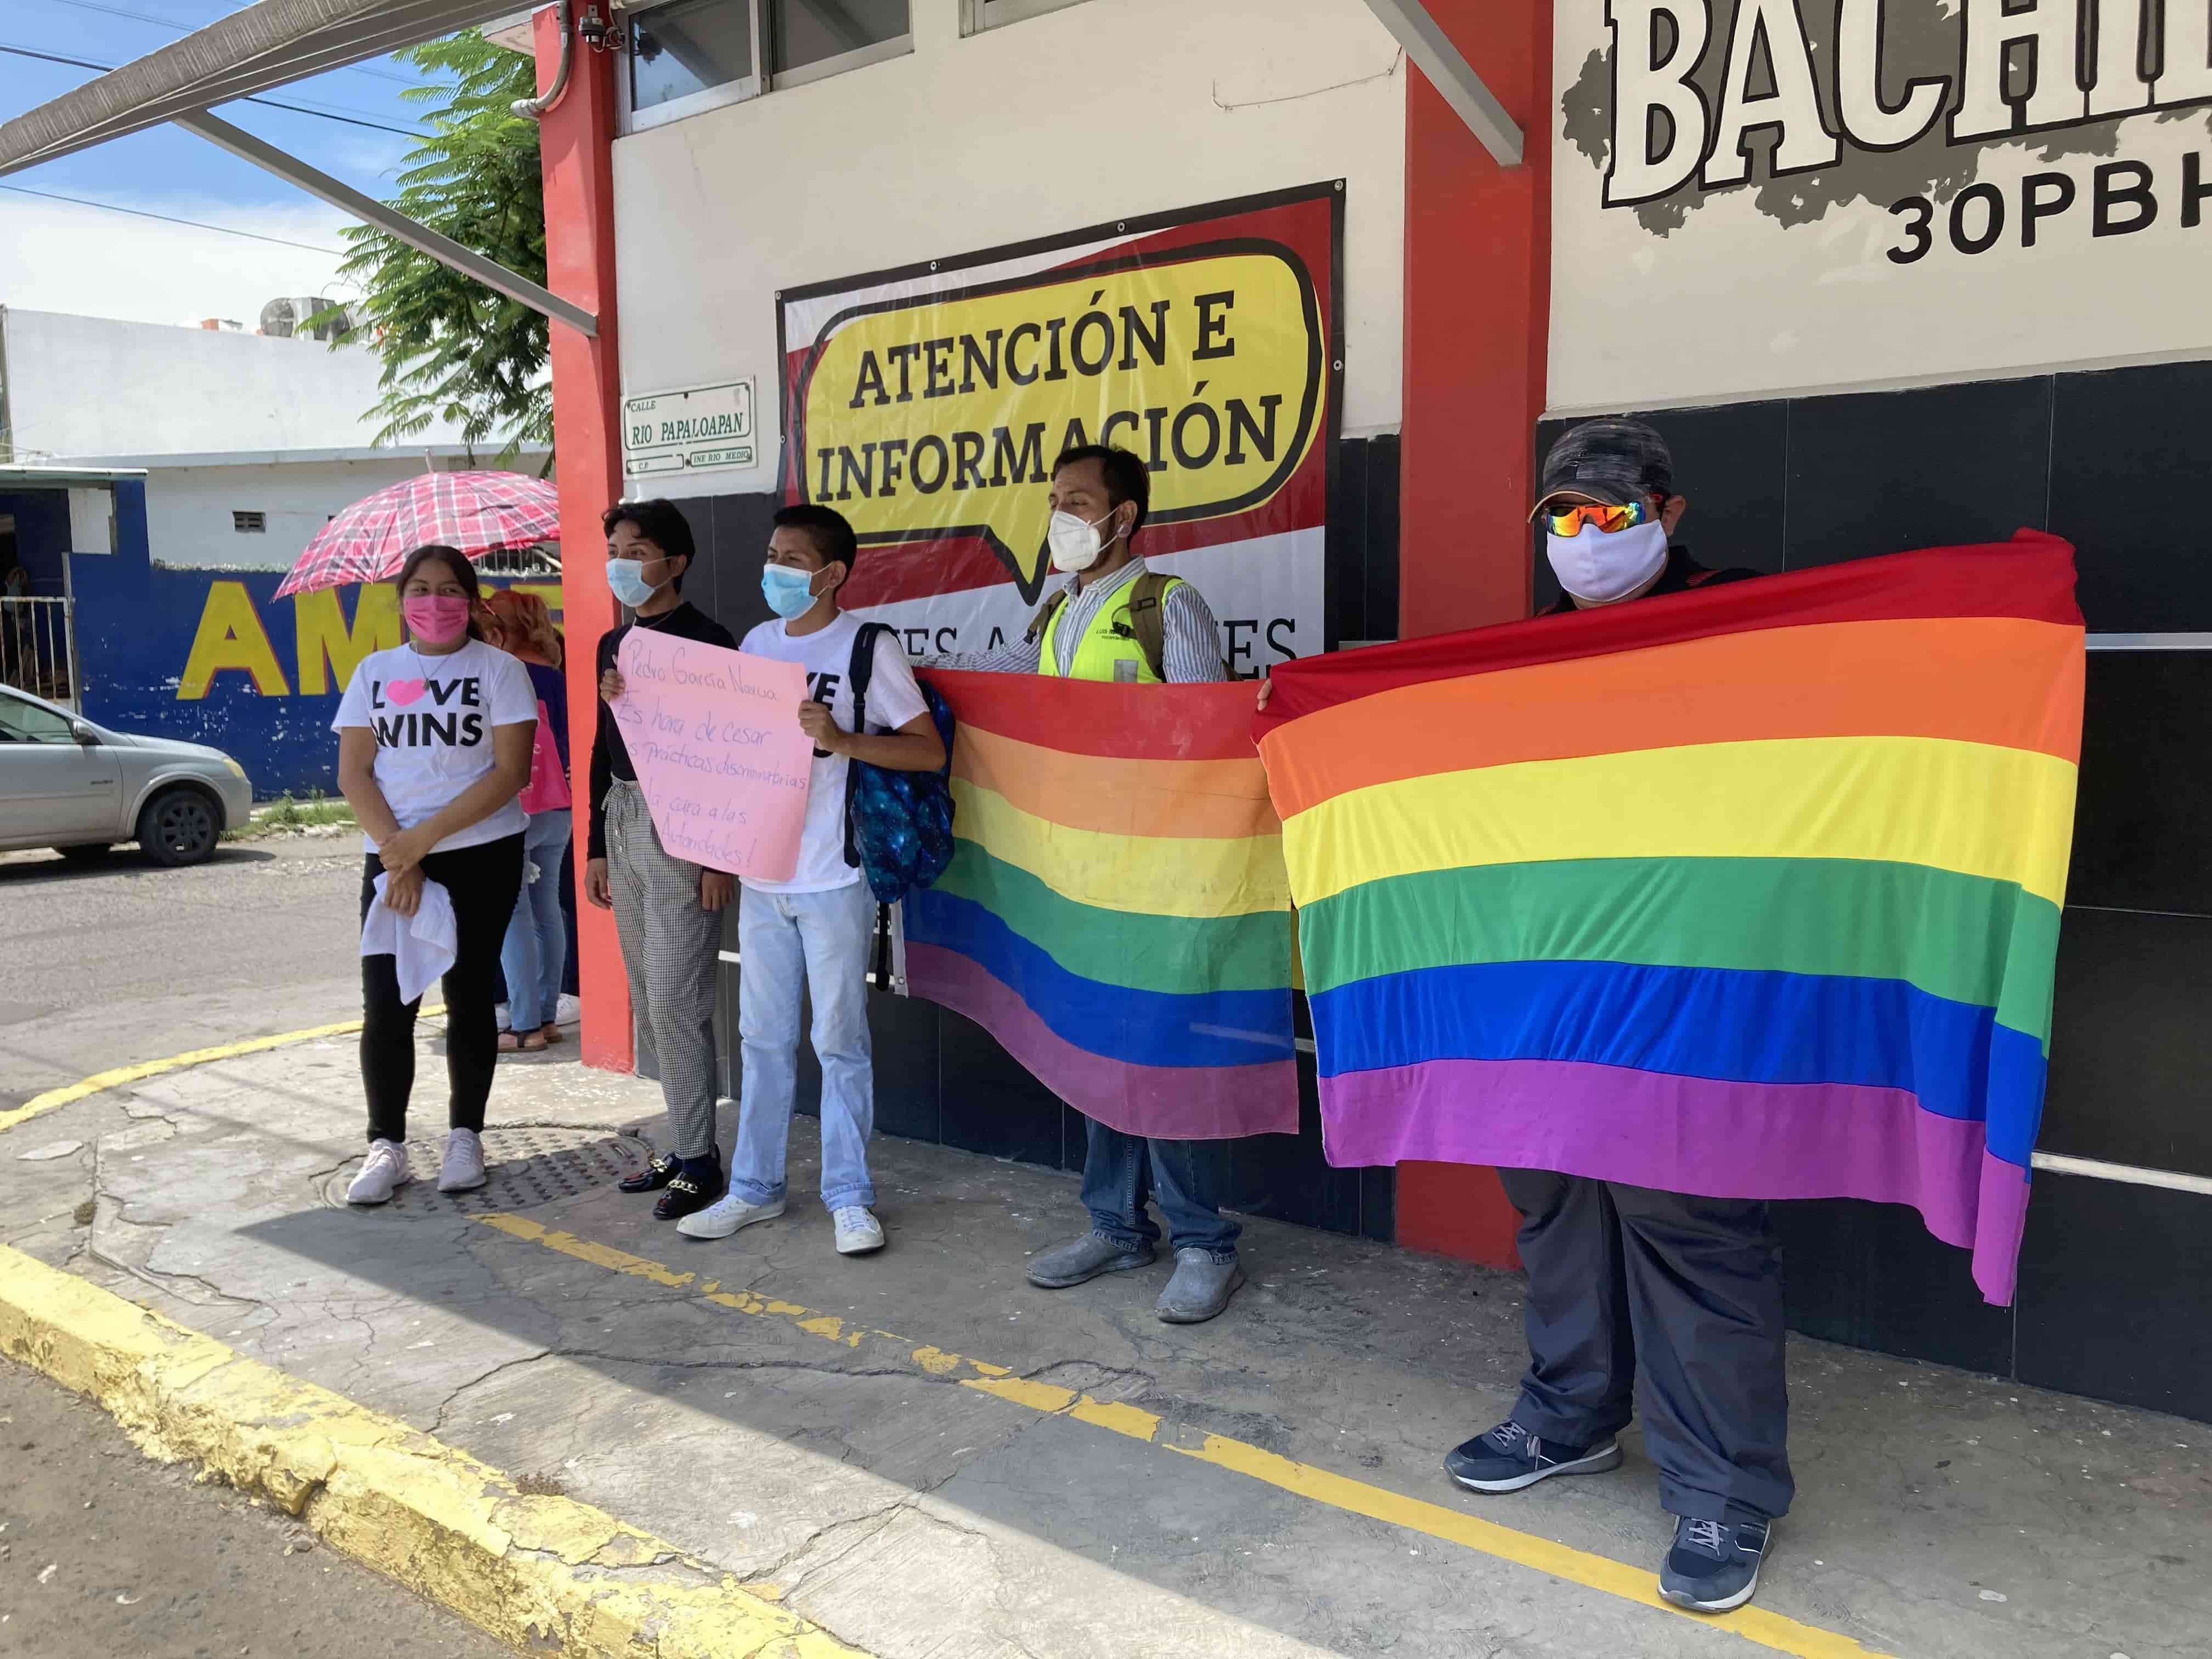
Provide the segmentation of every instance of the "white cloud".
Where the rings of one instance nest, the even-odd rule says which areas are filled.
[[[353,291],[335,277],[339,257],[42,198],[0,191],[0,306],[167,324],[194,324],[209,316],[239,320],[252,331],[266,301],[285,295],[342,295]],[[118,201],[125,206],[221,225],[322,249],[343,250],[341,230],[352,222],[332,208],[308,200],[295,207],[246,206],[195,197]]]

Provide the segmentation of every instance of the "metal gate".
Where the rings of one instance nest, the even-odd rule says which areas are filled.
[[[72,599],[65,597],[0,595],[0,683],[81,712]]]

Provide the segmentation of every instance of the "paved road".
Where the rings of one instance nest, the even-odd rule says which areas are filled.
[[[403,1656],[505,1655],[507,1648],[321,1547],[305,1528],[223,1488],[193,1485],[187,1473],[146,1462],[103,1413],[21,1367],[0,1359],[0,1468],[38,1474],[0,1482],[0,1655],[53,1659],[208,1659],[368,1650]],[[0,1108],[98,1071],[204,1046],[350,1018],[359,1009],[355,941],[360,856],[349,837],[278,839],[224,846],[205,866],[164,871],[125,851],[90,869],[43,853],[0,855]]]
[[[188,1471],[145,1460],[103,1413],[24,1367],[0,1359],[0,1462],[40,1477],[0,1482],[0,1655],[40,1659],[210,1659],[372,1652],[385,1659],[507,1659],[508,1648],[317,1543],[307,1528],[225,1487],[194,1485]]]
[[[277,838],[223,846],[206,865],[161,870],[125,848],[103,865],[84,867],[46,853],[0,854],[0,1109],[94,1072],[203,1046],[349,1018],[359,1012],[355,947],[360,862],[356,839]]]

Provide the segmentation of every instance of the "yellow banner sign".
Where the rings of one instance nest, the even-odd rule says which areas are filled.
[[[797,363],[793,405],[795,479],[805,498],[836,506],[868,543],[984,538],[1030,599],[1044,581],[1049,466],[1062,449],[1090,441],[1119,445],[1142,456],[1153,474],[1150,524],[1225,517],[1261,508],[1295,475],[1320,436],[1328,387],[1326,331],[1311,275],[1290,250],[1251,240],[1122,256],[975,289],[879,298],[831,317]]]

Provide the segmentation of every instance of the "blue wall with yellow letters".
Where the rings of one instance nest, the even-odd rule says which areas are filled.
[[[396,595],[389,583],[276,598],[284,572],[174,568],[153,564],[148,552],[143,484],[124,482],[116,487],[117,551],[108,556],[74,556],[70,562],[84,714],[111,728],[217,745],[245,766],[258,798],[319,790],[335,795],[336,739],[329,728],[339,696],[362,655],[402,642]],[[562,600],[558,583],[514,583],[544,598],[558,618]]]

